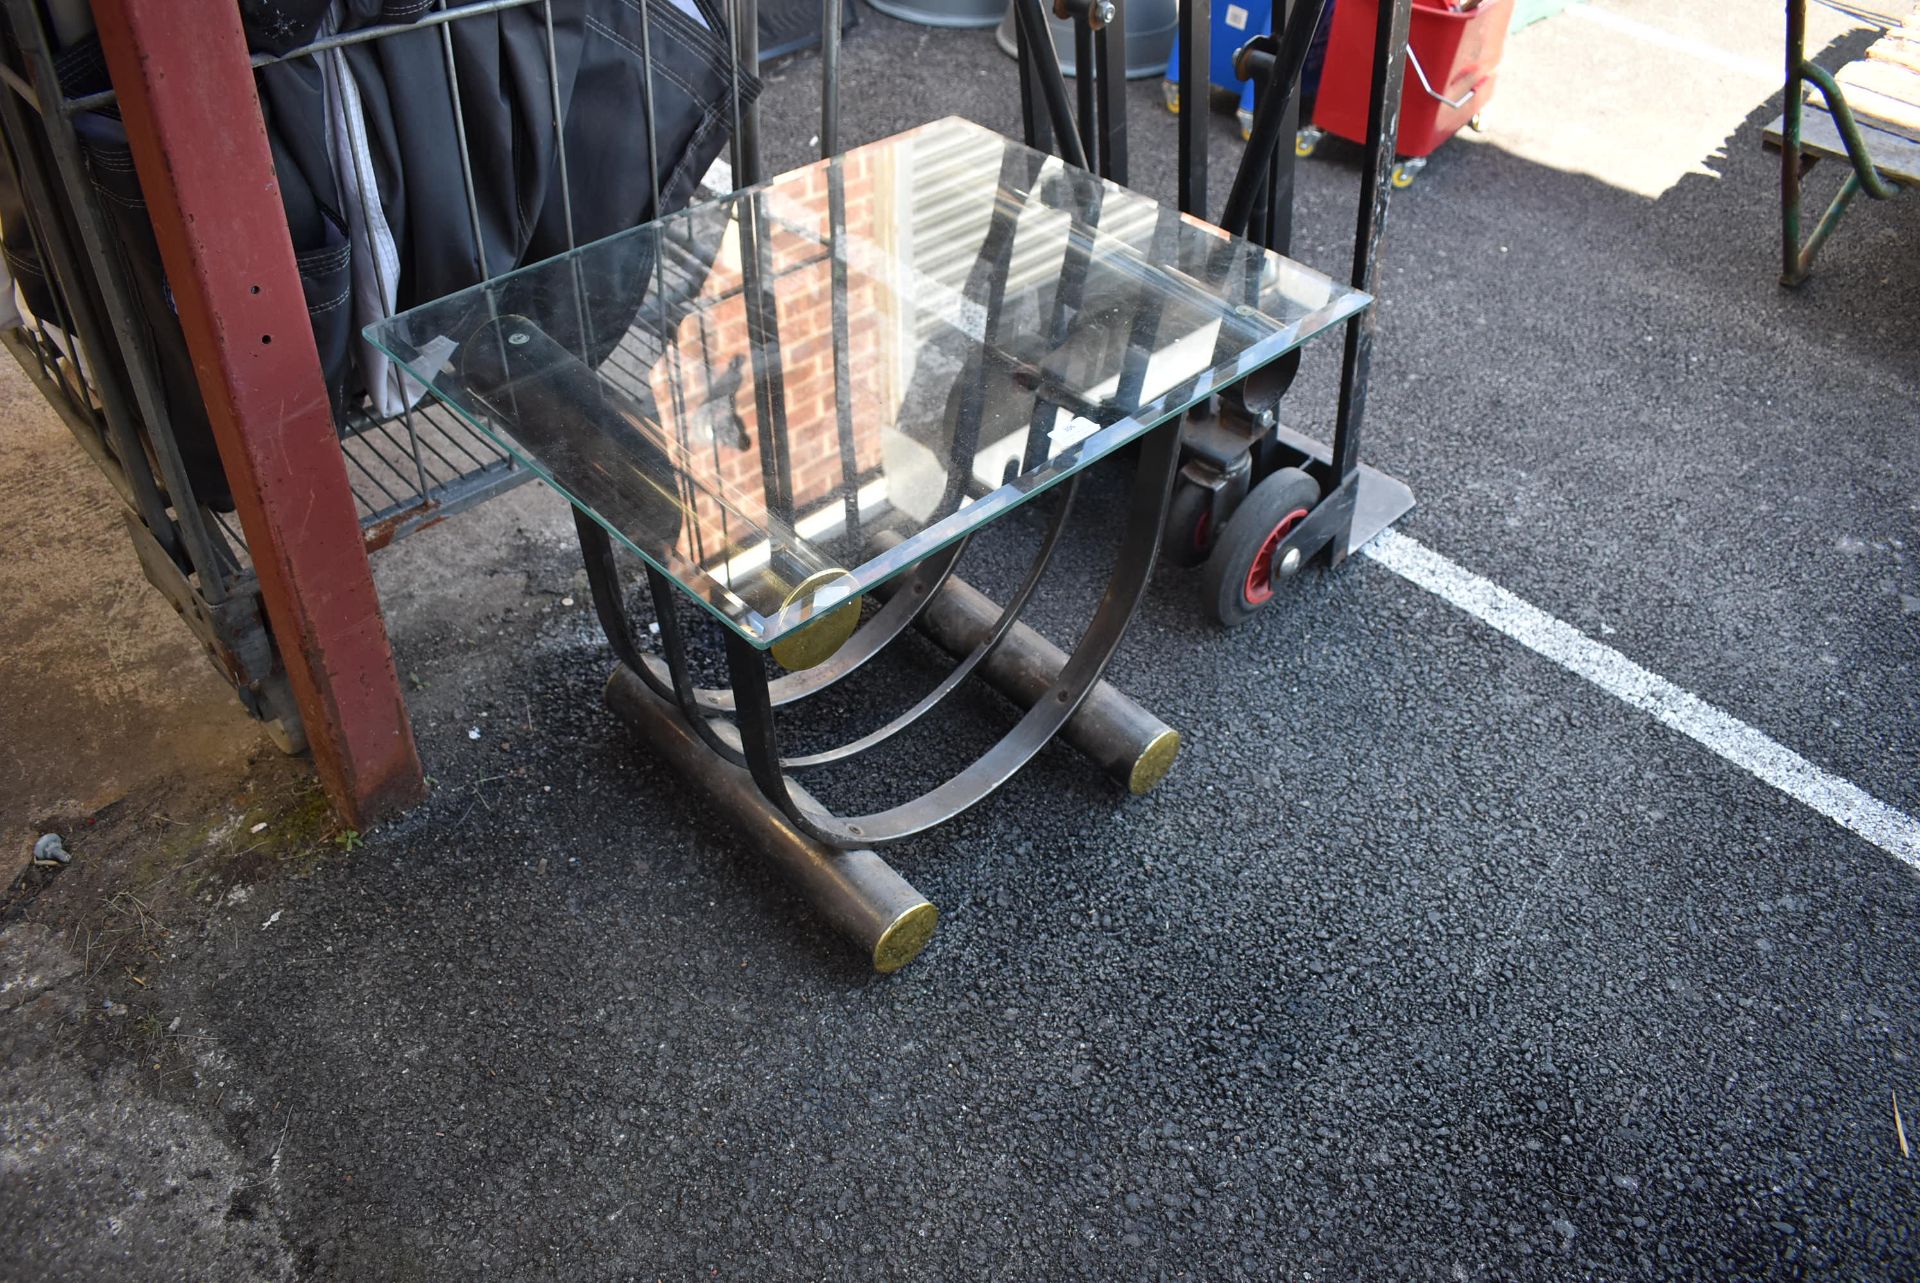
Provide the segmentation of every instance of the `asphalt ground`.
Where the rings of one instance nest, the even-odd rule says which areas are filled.
[[[80,1109],[12,1147],[12,1277],[516,1278],[1909,1279],[1920,1273],[1920,1166],[1899,1147],[1891,1098],[1920,1119],[1920,887],[1912,867],[1366,558],[1303,580],[1253,626],[1223,634],[1198,617],[1195,576],[1163,568],[1110,676],[1188,736],[1175,772],[1148,798],[1126,800],[1070,749],[1054,746],[980,810],[890,856],[944,914],[927,954],[897,977],[877,979],[598,703],[607,669],[559,505],[527,490],[390,550],[377,567],[435,796],[344,859],[227,890],[124,1002],[191,1041],[156,1085],[103,1061],[86,1070],[170,1122],[160,1137]],[[1857,206],[1797,295],[1775,285],[1775,164],[1757,142],[1779,88],[1570,14],[1515,37],[1487,137],[1448,145],[1392,208],[1367,453],[1420,496],[1405,531],[1905,812],[1920,811],[1918,331],[1920,203]],[[1012,70],[985,33],[930,32],[866,12],[843,54],[849,144],[952,112],[1015,130]],[[1355,153],[1331,146],[1300,168],[1297,256],[1344,271]],[[1772,7],[1606,3],[1607,10],[1755,61],[1771,57]],[[1068,640],[1102,582],[1114,532],[1098,519],[1073,528],[1035,612],[1043,631]],[[817,82],[805,57],[772,76],[765,114],[771,168],[806,159]],[[1173,124],[1152,81],[1130,90],[1133,185],[1171,197]],[[929,772],[977,742],[1005,711],[981,696],[909,759]],[[1296,424],[1329,427],[1338,347],[1321,344],[1288,401]],[[968,579],[1004,586],[1039,527],[1029,512],[969,556]],[[903,780],[845,773],[822,792],[848,810],[895,798]],[[1726,116],[1722,155],[1687,142],[1704,114],[1660,109],[1699,99]],[[909,651],[876,673],[883,694],[918,689],[927,656]],[[1088,481],[1085,512],[1118,511],[1124,479],[1108,468]],[[1225,114],[1212,121],[1216,202],[1238,143]],[[809,731],[870,725],[871,707],[838,702]]]

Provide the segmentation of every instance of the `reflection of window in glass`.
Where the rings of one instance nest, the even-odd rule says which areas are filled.
[[[945,121],[788,175],[756,193],[712,202],[402,316],[384,337],[416,377],[441,378],[436,336],[469,334],[492,318],[529,317],[572,364],[502,400],[510,370],[436,388],[472,418],[501,420],[533,467],[750,635],[764,636],[792,593],[817,576],[858,579],[840,592],[871,585],[1135,436],[1212,385],[1244,375],[1355,309],[1359,299],[1319,276],[961,121]],[[543,391],[558,402],[536,416],[520,403]],[[873,538],[898,535],[896,551],[876,556]]]

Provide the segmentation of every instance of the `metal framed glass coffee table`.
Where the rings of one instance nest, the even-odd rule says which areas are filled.
[[[1061,733],[1137,792],[1151,787],[1171,762],[1179,737],[1100,680],[1150,576],[1179,459],[1181,413],[1246,381],[1370,301],[1309,268],[972,124],[950,118],[865,146],[400,314],[367,332],[418,385],[441,399],[571,500],[599,615],[619,662],[607,697],[798,880],[827,917],[889,971],[915,956],[933,928],[934,910],[871,850],[921,833],[981,801]],[[795,776],[869,754],[882,762],[899,732],[930,715],[970,676],[987,680],[1024,708],[999,741],[959,772],[889,810],[844,817],[811,796]],[[1112,576],[1077,647],[1065,656],[1018,622],[1070,516],[1080,473],[1133,442],[1138,454]],[[857,670],[917,621],[956,656],[953,668],[924,696],[846,744],[799,755],[782,751],[781,714]],[[1005,604],[993,604],[954,577],[954,565],[972,534],[1047,491],[1056,492],[1038,556]],[[674,597],[691,598],[724,632],[728,686],[696,685]],[[616,571],[616,543],[643,561],[660,630],[658,655],[638,644]]]

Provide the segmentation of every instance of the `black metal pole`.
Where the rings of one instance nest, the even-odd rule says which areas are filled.
[[[1208,163],[1206,129],[1211,86],[1209,65],[1210,25],[1210,0],[1178,0],[1178,38],[1180,46],[1178,77],[1179,100],[1177,202],[1179,211],[1205,218],[1207,214],[1207,177]]]
[[[852,414],[852,386],[845,211],[844,174],[840,165],[831,165],[828,172],[830,277],[835,415],[846,531],[842,546],[857,552],[864,548],[858,495],[860,470]]]
[[[996,199],[979,252],[963,286],[963,297],[980,308],[987,325],[980,344],[971,353],[954,408],[950,454],[955,459],[970,459],[977,449],[986,402],[986,390],[994,376],[993,365],[1006,359],[999,345],[1001,327],[1007,323],[1004,304],[1021,210],[1007,199]],[[1002,156],[998,184],[1001,194],[1031,188],[1033,159],[1007,150]],[[950,471],[941,503],[941,511],[956,509],[962,501],[970,467],[957,465]],[[1091,183],[1091,179],[1070,174],[1068,178]]]
[[[1069,163],[1083,169],[1091,168],[1077,132],[1057,54],[1040,0],[1013,0],[1017,21],[1025,32],[1026,45],[1054,132],[1059,154]]]
[[[1126,0],[1113,0],[1111,16],[1098,34],[1096,48],[1099,151],[1099,174],[1123,185],[1127,180],[1125,67],[1126,47],[1125,18]]]
[[[1327,0],[1300,0],[1287,17],[1275,54],[1270,81],[1258,98],[1245,158],[1236,174],[1219,225],[1230,232],[1245,233],[1257,191],[1264,182],[1275,149],[1280,143],[1281,128],[1296,97],[1296,90],[1313,37],[1327,5]],[[1382,12],[1403,7],[1409,0],[1382,0]],[[1400,39],[1404,48],[1406,25],[1402,22]]]
[[[1046,112],[1044,91],[1040,87],[1037,61],[1028,41],[1026,23],[1017,16],[1014,25],[1024,143],[1030,147],[1043,151],[1052,151],[1052,128]]]
[[[842,13],[842,0],[822,0],[821,110],[820,153],[823,158],[832,157],[837,151],[839,107],[837,89]]]
[[[1803,92],[1803,72],[1806,15],[1805,0],[1786,0],[1785,87],[1781,148],[1782,263],[1781,282],[1796,286],[1804,277],[1800,248]]]
[[[1290,251],[1295,187],[1296,156],[1293,143],[1298,133],[1302,95],[1297,91],[1290,94],[1279,127],[1274,149],[1269,155],[1266,188],[1268,212],[1266,247],[1284,255]],[[1275,0],[1287,17],[1309,0]]]
[[[1074,216],[1069,222],[1058,278],[1054,288],[1053,306],[1046,335],[1048,344],[1057,352],[1066,346],[1073,322],[1081,310],[1105,193],[1105,188],[1091,177],[1069,176],[1076,186]],[[1047,395],[1047,387],[1036,387],[1022,463],[1023,471],[1031,470],[1046,458],[1059,405]],[[1076,235],[1075,226],[1085,226],[1084,234]]]
[[[1383,0],[1380,6],[1373,52],[1366,164],[1362,172],[1351,281],[1353,287],[1372,294],[1378,267],[1381,236],[1387,216],[1405,70],[1405,55],[1412,0]],[[1346,335],[1337,421],[1331,461],[1335,483],[1343,481],[1357,470],[1358,446],[1366,399],[1377,304],[1366,308],[1349,323]],[[1347,554],[1347,535],[1343,532],[1330,549],[1331,561],[1336,564]]]
[[[756,101],[738,104],[737,145],[738,159],[733,177],[736,188],[748,186],[760,180],[762,168],[759,140],[759,109]],[[736,65],[733,72],[735,79],[733,90],[737,100],[739,91],[737,81],[741,67],[750,72],[757,72],[759,63],[758,0],[736,0],[734,7]]]
[[[1076,111],[1081,145],[1089,160],[1088,168],[1093,168],[1098,152],[1098,132],[1096,114],[1095,34],[1087,14],[1083,12],[1072,16],[1075,65],[1075,89]]]
[[[1244,229],[1239,229],[1250,242],[1270,248],[1271,221],[1269,211],[1270,183],[1266,178],[1254,184]],[[1261,104],[1276,90],[1267,76],[1256,74],[1248,77],[1253,82],[1256,117]],[[1243,168],[1253,164],[1250,139],[1242,160]],[[1270,156],[1259,164],[1270,177],[1272,168]]]
[[[795,516],[791,448],[787,433],[783,362],[774,292],[767,214],[762,206],[763,192],[735,197],[743,277],[742,292],[747,321],[749,369],[755,396],[757,434],[767,511],[774,518],[791,524]]]

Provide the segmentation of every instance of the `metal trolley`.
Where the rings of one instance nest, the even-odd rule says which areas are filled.
[[[212,158],[188,134],[209,128],[252,71],[229,43],[202,58],[132,0],[101,0],[102,31],[117,93],[62,97],[48,27],[34,0],[5,0],[13,32],[0,120],[57,296],[57,318],[38,317],[9,343],[125,498],[147,572],[192,622],[251,708],[296,748],[303,713],[323,779],[350,819],[417,797],[420,775],[383,632],[368,646],[363,619],[333,609],[342,592],[312,593],[314,574],[336,569],[365,582],[365,553],[526,476],[510,454],[445,410],[414,405],[382,421],[366,410],[284,413],[289,391],[270,376],[313,382],[271,338],[239,338],[270,305],[288,320],[286,279],[267,270],[287,258],[270,206],[250,201],[265,148]],[[1130,524],[1109,591],[1074,656],[1063,656],[1016,620],[1057,539],[1064,502],[1020,591],[1006,608],[989,604],[951,575],[957,548],[928,556],[893,585],[888,605],[804,672],[769,682],[756,651],[729,635],[729,689],[696,688],[664,577],[649,567],[664,657],[643,654],[631,631],[606,531],[582,515],[578,526],[598,609],[621,664],[607,699],[719,801],[886,970],[910,960],[931,932],[931,909],[867,848],[924,831],[984,797],[1059,733],[1136,791],[1151,787],[1170,763],[1177,735],[1100,680],[1168,529],[1181,562],[1205,551],[1204,583],[1215,618],[1237,624],[1267,602],[1277,584],[1317,557],[1332,565],[1412,503],[1405,488],[1357,463],[1372,325],[1365,311],[1347,326],[1336,440],[1325,449],[1281,427],[1277,409],[1296,365],[1283,359],[1143,438]],[[1029,708],[1006,737],[958,778],[866,824],[833,818],[790,781],[773,732],[775,708],[832,685],[916,621],[960,660],[951,677],[887,728],[911,725],[972,672]],[[237,499],[243,530],[196,493],[167,419],[161,377],[132,323],[132,287],[87,174],[74,119],[116,105],[122,110],[168,274]],[[1126,174],[1121,7],[1110,0],[1060,0],[1058,13],[1076,19],[1079,113],[1071,105],[1038,0],[1016,0],[1023,121],[1029,141],[1118,183]],[[1277,37],[1254,42],[1240,56],[1261,87],[1246,161],[1236,176],[1220,223],[1277,252],[1289,244],[1295,87],[1325,0],[1297,0]],[[1388,191],[1409,0],[1382,6],[1352,280],[1360,292],[1372,285]],[[481,0],[251,59],[252,67],[437,26],[451,67],[453,21],[537,4],[546,21],[546,62],[560,132],[551,0]],[[755,0],[732,4],[732,177],[743,186],[759,179],[758,121],[739,89],[741,68],[757,66]],[[1180,213],[1204,216],[1207,170],[1200,112],[1180,121]],[[836,154],[839,0],[824,0],[821,153]],[[197,216],[265,221],[260,261],[216,255]],[[1182,86],[1196,99],[1207,70],[1205,0],[1182,4]],[[352,556],[312,536],[312,512],[346,514],[351,499]],[[770,428],[766,371],[755,370],[756,426]],[[180,72],[195,65],[216,83],[184,91]],[[778,352],[764,313],[751,352]],[[453,102],[466,167],[466,125]],[[468,213],[479,219],[468,168]],[[836,757],[878,745],[876,734]]]
[[[1299,366],[1296,355],[1189,414],[1183,433],[1182,460],[1161,551],[1172,564],[1201,569],[1202,609],[1228,628],[1243,624],[1272,602],[1277,588],[1317,558],[1331,568],[1413,507],[1407,486],[1358,461],[1375,322],[1371,308],[1347,323],[1335,433],[1330,448],[1286,427],[1280,407]],[[1255,85],[1255,109],[1244,156],[1232,180],[1218,224],[1284,254],[1291,246],[1300,78],[1329,0],[1282,0],[1275,10],[1275,35],[1258,36],[1236,52],[1235,74]],[[1378,6],[1350,282],[1359,291],[1373,293],[1395,162],[1411,0],[1391,0]],[[1185,0],[1180,6],[1178,93],[1182,102],[1204,102],[1208,83],[1208,17],[1204,0]],[[1204,218],[1207,212],[1206,112],[1186,112],[1179,117],[1180,209]]]
[[[1298,369],[1298,353],[1189,412],[1183,430],[1180,465],[1159,554],[1173,565],[1200,570],[1202,608],[1228,628],[1246,623],[1273,600],[1276,588],[1318,557],[1330,568],[1412,508],[1407,486],[1358,461],[1375,322],[1371,308],[1347,324],[1334,440],[1330,448],[1286,427],[1279,408]],[[1235,74],[1255,86],[1255,106],[1244,153],[1217,224],[1283,254],[1290,250],[1301,75],[1330,0],[1279,0],[1274,25],[1278,35],[1259,35],[1235,52]],[[1077,122],[1055,73],[1039,12],[1016,3],[1023,123],[1030,146],[1065,140],[1062,154],[1081,163],[1095,157],[1101,174],[1125,182],[1124,122],[1115,73],[1104,55],[1108,39],[1121,48],[1123,14],[1103,24],[1102,9],[1083,0],[1056,0],[1059,17],[1074,16],[1083,46],[1077,65],[1097,67],[1095,77],[1080,77]],[[1350,284],[1363,292],[1373,292],[1395,163],[1412,0],[1391,0],[1378,6]],[[1204,102],[1209,91],[1210,24],[1207,0],[1183,0],[1179,8],[1178,70],[1168,95],[1173,101]],[[1205,111],[1179,115],[1178,203],[1181,212],[1209,218]],[[1083,45],[1097,41],[1098,57],[1089,57]]]

